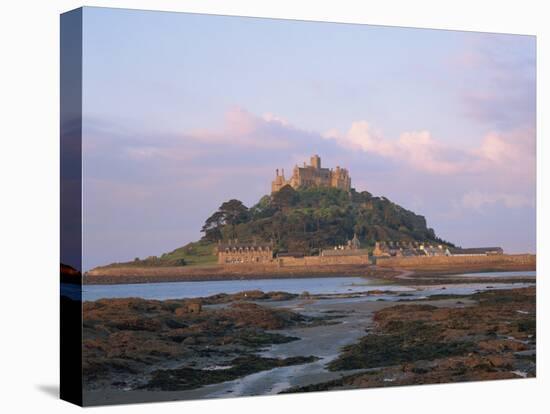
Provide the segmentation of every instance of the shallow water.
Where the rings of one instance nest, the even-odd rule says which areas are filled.
[[[84,301],[92,301],[103,298],[115,298],[136,297],[160,300],[186,298],[204,297],[222,293],[232,294],[248,290],[277,291],[300,294],[306,291],[312,294],[331,294],[358,293],[370,290],[381,290],[412,293],[417,289],[408,286],[388,285],[379,280],[359,277],[324,277],[320,278],[272,279],[183,282],[131,284],[107,285],[83,285],[82,297]],[[428,294],[469,294],[489,288],[499,288],[522,287],[528,285],[535,276],[534,270],[524,272],[495,272],[463,274],[452,277],[477,278],[526,278],[525,283],[518,284],[502,283],[493,283],[489,285],[465,283],[458,285],[443,285],[420,287],[415,293],[416,297]],[[372,300],[384,299],[391,300],[396,295],[374,296]]]
[[[453,275],[454,278],[532,278],[536,277],[536,271],[508,271],[506,272],[493,272],[473,273],[469,273]]]
[[[240,280],[216,281],[184,282],[109,285],[83,285],[83,300],[90,301],[105,298],[138,297],[146,299],[154,299],[161,300],[170,299],[204,297],[222,293],[236,293],[249,290],[280,291],[299,294],[306,291],[312,294],[326,294],[358,292],[375,289],[392,290],[403,290],[407,288],[396,286],[386,286],[377,280],[358,277],[327,277],[321,278],[277,279]]]

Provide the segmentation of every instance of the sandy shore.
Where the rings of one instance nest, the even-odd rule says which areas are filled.
[[[120,284],[153,283],[187,281],[253,280],[258,279],[286,279],[332,277],[369,277],[403,282],[409,279],[419,279],[428,284],[432,278],[442,276],[451,276],[463,273],[508,271],[534,271],[537,267],[532,264],[525,265],[508,263],[497,265],[482,265],[442,266],[411,268],[383,268],[372,265],[336,265],[301,267],[284,267],[278,268],[271,266],[227,266],[211,265],[207,266],[171,267],[146,268],[140,267],[124,267],[98,268],[84,274],[83,284]],[[452,280],[452,276],[447,279]]]
[[[272,266],[264,267],[260,266],[248,267],[236,265],[227,267],[215,265],[205,266],[143,268],[137,267],[125,267],[101,268],[85,273],[84,278],[84,284],[118,284],[151,283],[186,281],[209,281],[234,280],[313,278],[324,277],[390,277],[399,273],[392,269],[379,269],[374,266],[358,265],[335,265],[303,267],[283,267],[279,268]]]

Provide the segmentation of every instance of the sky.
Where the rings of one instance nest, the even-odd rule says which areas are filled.
[[[536,252],[535,204],[536,188],[536,39],[529,36],[176,13],[94,8],[83,9],[83,270],[112,262],[162,254],[201,237],[201,225],[226,199],[237,198],[250,207],[269,191],[276,168],[285,168],[287,179],[294,165],[308,161],[312,154],[319,154],[325,167],[341,166],[349,169],[354,189],[385,197],[425,217],[438,236],[464,247],[501,246],[509,253]]]

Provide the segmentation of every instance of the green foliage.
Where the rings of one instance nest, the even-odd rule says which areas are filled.
[[[271,203],[275,208],[282,209],[287,209],[292,207],[296,205],[300,198],[298,193],[289,185],[286,185],[273,195],[271,199]]]
[[[368,192],[345,191],[330,187],[315,187],[294,189],[290,186],[286,186],[271,196],[263,196],[258,203],[248,209],[240,200],[232,199],[223,203],[206,221],[202,228],[203,238],[158,257],[153,256],[124,263],[112,263],[109,267],[123,267],[205,265],[216,264],[215,245],[219,240],[226,241],[237,238],[242,241],[273,241],[275,252],[289,252],[315,256],[322,249],[344,244],[356,233],[363,247],[372,247],[376,241],[419,241],[453,246],[452,244],[437,237],[432,229],[427,227],[425,218],[401,207],[384,197],[374,197]]]
[[[178,263],[183,263],[187,265],[203,265],[216,263],[217,258],[214,252],[214,244],[206,240],[201,240],[201,241],[189,243],[188,244],[162,256],[161,261],[174,265],[178,265]]]
[[[246,222],[249,218],[248,210],[240,200],[232,199],[222,204],[218,210],[207,219],[201,231],[205,233],[205,240],[215,241],[221,238],[221,227],[229,228],[233,234],[235,226],[241,223]]]
[[[330,187],[315,187],[295,189],[287,185],[271,196],[265,196],[254,206],[247,208],[239,200],[231,200],[222,204],[218,210],[206,220],[202,230],[204,234],[203,243],[237,238],[243,241],[258,240],[274,240],[276,251],[289,251],[306,254],[314,254],[323,248],[328,248],[345,243],[356,233],[363,246],[373,246],[375,241],[383,240],[418,241],[440,243],[433,230],[427,227],[425,218],[403,208],[383,197],[374,197],[368,192],[345,191]]]
[[[217,263],[217,257],[214,252],[214,244],[205,240],[201,240],[197,242],[190,243],[171,252],[162,254],[161,257],[153,256],[143,259],[136,257],[133,261],[109,264],[107,267],[169,267],[176,266],[199,265],[208,265]]]

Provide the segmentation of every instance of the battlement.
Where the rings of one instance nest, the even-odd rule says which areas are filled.
[[[295,189],[302,187],[333,187],[342,189],[349,192],[351,188],[351,178],[347,169],[338,166],[334,169],[324,168],[321,167],[321,158],[317,155],[313,155],[310,159],[310,164],[306,165],[305,161],[302,167],[296,165],[293,169],[293,173],[290,179],[286,180],[283,169],[281,175],[277,168],[275,178],[272,182],[272,193],[276,192],[286,185],[289,185]]]

